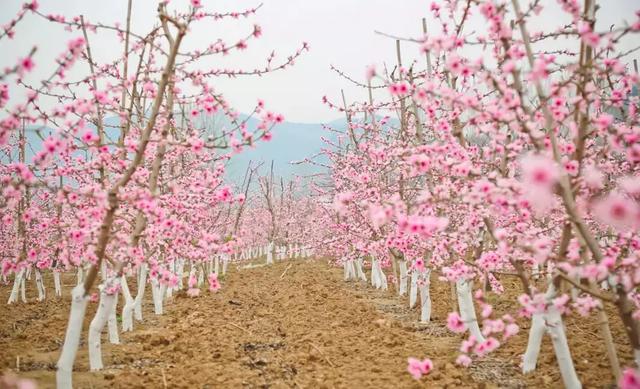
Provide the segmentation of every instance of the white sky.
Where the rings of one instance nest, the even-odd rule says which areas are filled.
[[[392,67],[395,62],[395,41],[373,33],[378,30],[400,36],[417,37],[421,35],[421,17],[430,16],[429,0],[263,0],[264,5],[252,19],[217,24],[213,23],[193,31],[186,43],[188,47],[204,47],[219,38],[229,38],[233,42],[250,32],[254,22],[263,27],[263,37],[250,45],[248,51],[212,62],[224,68],[233,65],[253,69],[252,63],[261,67],[267,54],[274,50],[284,58],[299,47],[303,41],[309,42],[311,50],[302,57],[293,68],[259,78],[220,79],[213,82],[217,90],[222,91],[240,112],[251,110],[257,98],[263,98],[270,109],[284,114],[289,122],[314,122],[329,121],[341,116],[337,112],[331,111],[321,103],[321,96],[326,95],[336,102],[340,101],[340,89],[344,88],[348,100],[365,100],[365,94],[339,77],[328,68],[331,63],[362,81],[366,65],[387,63]],[[0,42],[0,66],[13,65],[17,57],[25,55],[31,46],[39,45],[35,60],[38,68],[31,79],[35,80],[53,66],[53,58],[63,51],[69,38],[78,36],[78,31],[72,34],[39,18],[29,15],[17,30],[16,40]],[[127,0],[39,0],[41,10],[45,13],[62,14],[68,17],[81,14],[89,21],[111,24],[118,21],[124,25]],[[611,24],[634,20],[634,12],[640,8],[640,0],[600,0],[603,10],[599,12],[599,31]],[[133,31],[146,32],[156,20],[157,0],[134,0],[132,16]],[[99,59],[114,59],[122,50],[113,35],[108,34],[89,35],[94,54]],[[259,5],[261,0],[202,0],[205,8],[221,11],[245,9]],[[558,26],[560,15],[555,0],[543,0],[549,7],[547,13],[529,27],[533,30]],[[0,0],[0,23],[5,24],[23,2],[16,0]],[[417,45],[403,42],[403,60],[406,64],[413,58],[420,58]],[[469,32],[480,27],[481,19],[475,14],[471,24],[465,31]],[[171,8],[185,9],[186,0],[171,0]]]

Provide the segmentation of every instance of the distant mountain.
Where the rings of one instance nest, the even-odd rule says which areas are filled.
[[[317,173],[322,170],[316,166],[304,163],[298,164],[290,164],[294,161],[300,161],[318,154],[325,145],[321,137],[335,141],[337,137],[336,133],[325,129],[321,123],[295,123],[285,121],[275,126],[272,131],[273,138],[269,141],[259,141],[252,147],[244,148],[241,153],[233,155],[227,166],[227,177],[234,182],[241,182],[250,160],[254,166],[260,162],[264,162],[260,174],[267,174],[271,161],[274,161],[274,174],[288,179],[294,176],[307,176]],[[42,141],[33,128],[28,128],[26,133],[28,146],[26,155],[27,161],[31,160],[36,152],[42,148]],[[115,117],[105,118],[105,137],[111,141],[117,141],[119,134],[119,119]],[[209,124],[217,129],[231,126],[227,118],[221,117]],[[342,119],[336,119],[326,124],[337,130],[346,130],[346,121]],[[255,118],[249,118],[245,115],[240,115],[240,119],[247,120],[248,131],[254,131],[260,121]],[[44,139],[54,131],[50,128],[39,128],[40,135]],[[315,158],[319,162],[327,162],[321,158]],[[13,158],[17,159],[17,150]],[[93,127],[90,123],[87,127]]]
[[[234,155],[228,165],[227,173],[233,181],[241,180],[250,161],[254,167],[257,163],[264,162],[261,173],[266,175],[272,160],[274,164],[274,174],[288,179],[294,176],[307,176],[317,173],[323,169],[307,163],[293,164],[291,162],[304,160],[306,158],[310,158],[319,153],[326,144],[322,141],[322,137],[335,140],[336,133],[326,130],[321,123],[295,123],[286,121],[276,125],[272,131],[273,138],[269,141],[261,141],[251,148],[245,148],[240,154]],[[336,120],[327,124],[332,128],[339,129],[346,128],[345,120]],[[252,118],[247,121],[248,128],[252,130],[256,128],[258,120]],[[326,163],[326,159],[316,157],[314,160]]]

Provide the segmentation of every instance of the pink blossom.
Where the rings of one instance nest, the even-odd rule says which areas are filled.
[[[415,358],[409,357],[408,360],[408,364],[407,371],[411,374],[414,379],[418,380],[424,375],[429,374],[433,369],[433,364],[431,360],[427,358],[428,359],[420,360]]]
[[[471,365],[472,361],[471,359],[468,355],[464,354],[460,354],[457,358],[456,360],[456,364],[461,365],[459,366],[467,367]]]
[[[628,368],[624,370],[623,375],[618,383],[619,387],[622,389],[640,389],[640,375],[637,370],[632,368]]]
[[[541,213],[545,213],[553,207],[554,198],[553,193],[553,186],[558,180],[560,175],[556,163],[550,158],[540,155],[529,155],[521,160],[522,174],[522,178],[526,195],[531,204],[536,212]]]
[[[450,312],[448,315],[447,322],[447,326],[450,331],[457,333],[462,333],[467,330],[465,329],[467,328],[465,324],[457,312]]]
[[[579,170],[579,165],[578,161],[574,160],[571,160],[566,162],[565,161],[564,166],[565,172],[571,176],[575,176],[578,174]]]
[[[190,297],[195,297],[199,296],[200,292],[200,289],[198,288],[189,288],[187,291],[187,295]]]
[[[500,346],[500,342],[496,339],[492,337],[488,337],[484,342],[477,344],[474,350],[474,351],[478,356],[482,357],[488,354],[496,349]]]
[[[504,340],[505,340],[512,336],[517,334],[519,331],[519,327],[517,324],[513,323],[510,324],[509,324],[505,327],[504,336]]]
[[[365,76],[368,82],[376,76],[376,70],[375,65],[371,65],[367,67],[365,75]]]
[[[585,183],[589,188],[594,189],[602,189],[604,185],[603,181],[604,177],[601,171],[596,167],[592,165],[589,165],[584,168],[582,177]]]
[[[622,232],[626,231],[637,226],[640,210],[637,203],[619,193],[615,192],[610,194],[603,199],[597,202],[594,206],[594,214],[600,221],[613,227]]]
[[[31,57],[26,57],[21,59],[19,64],[21,71],[30,72],[32,71],[35,66],[35,64],[32,59]]]
[[[209,288],[210,292],[216,292],[220,289],[220,285],[216,273],[211,273],[208,277]]]
[[[558,169],[554,161],[547,157],[540,155],[529,155],[521,160],[522,174],[523,181],[529,186],[536,187],[550,188],[553,184],[555,184],[559,177]]]
[[[612,115],[605,113],[603,113],[594,120],[594,123],[599,129],[604,130],[607,128],[612,124],[614,119]]]

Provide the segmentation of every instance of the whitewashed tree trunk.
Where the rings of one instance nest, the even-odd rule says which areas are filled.
[[[18,300],[18,295],[23,278],[25,270],[26,269],[22,269],[17,273],[15,274],[13,286],[10,296],[8,300],[7,304],[11,304],[17,302]]]
[[[273,264],[273,242],[270,242],[268,248],[267,247],[266,263],[269,264]]]
[[[553,306],[546,315],[546,322],[549,333],[551,337],[554,349],[565,387],[580,389],[582,386],[574,367],[564,328],[564,326],[561,315]]]
[[[122,311],[122,332],[133,331],[133,312],[135,304],[135,301],[130,292],[127,281],[124,274],[121,279],[121,284],[124,301],[124,305]]]
[[[197,277],[197,287],[199,288],[203,286],[204,284],[204,277],[203,272],[201,266],[197,265],[195,265]]]
[[[363,262],[362,258],[358,258],[355,263],[356,267],[357,275],[358,278],[365,282],[367,281],[367,278],[365,273],[363,269]],[[306,247],[305,249],[305,256],[306,254]]]
[[[375,258],[372,262],[372,281],[375,274],[375,282],[374,286],[378,289],[387,290],[388,286],[387,279],[386,281],[386,276],[383,271],[381,265],[380,261]]]
[[[62,296],[61,279],[61,275],[59,271],[55,270],[53,272],[54,284],[55,294],[58,298]]]
[[[43,282],[42,275],[39,269],[35,269],[35,280],[37,288],[38,294],[38,301],[44,301],[46,297],[46,291]]]
[[[346,261],[343,261],[343,267],[344,277],[344,281],[349,281],[350,279],[350,272],[348,266],[348,261],[344,260]]]
[[[381,283],[381,289],[383,290],[387,290],[388,288],[387,278],[383,271],[382,266],[381,268],[381,263],[379,260],[377,263],[379,275],[380,275]]]
[[[79,265],[77,271],[77,285],[81,284],[83,282],[84,278],[83,269],[82,265]]]
[[[535,370],[544,333],[548,332],[551,338],[556,358],[565,388],[575,388],[580,389],[582,386],[575,370],[567,340],[561,315],[551,302],[556,296],[556,291],[554,285],[550,284],[545,297],[548,305],[547,311],[542,313],[537,313],[533,315],[527,348],[523,360],[523,373],[528,373]]]
[[[376,264],[377,260],[373,259],[371,261],[371,285],[377,289],[380,287],[380,277],[378,271],[378,269]]]
[[[200,288],[204,285],[204,276],[202,268],[202,266],[195,265],[197,266],[197,287]]]
[[[399,289],[399,295],[402,296],[406,294],[407,292],[408,273],[407,272],[407,263],[405,260],[401,260],[400,262],[399,260],[400,277],[399,282],[400,282]]]
[[[432,303],[430,295],[430,280],[431,270],[426,268],[424,275],[424,285],[420,285],[421,307],[421,323],[429,323],[431,315],[432,307]]]
[[[83,321],[89,296],[85,296],[84,285],[79,283],[71,292],[72,300],[69,319],[65,339],[59,359],[57,363],[56,382],[58,389],[72,389],[72,370],[79,344]]]
[[[409,302],[409,307],[412,308],[415,306],[417,301],[418,287],[417,285],[418,275],[417,271],[414,268],[411,273],[410,281]]]
[[[460,279],[456,283],[456,287],[458,303],[461,319],[466,325],[470,332],[478,342],[484,342],[485,339],[480,330],[476,315],[475,307],[473,302],[472,291],[472,285],[470,281]]]
[[[116,300],[116,294],[107,294],[106,289],[119,280],[115,279],[108,279],[101,287],[99,306],[93,319],[90,324],[88,336],[88,344],[90,367],[91,371],[101,370],[103,366],[101,348],[101,334],[103,329],[109,318]]]
[[[228,269],[229,259],[228,257],[225,257],[222,264],[222,275],[225,275]]]
[[[147,264],[141,264],[139,268],[138,287],[137,293],[135,298],[134,311],[134,316],[136,320],[141,321],[143,320],[142,311],[142,304],[146,287],[147,271]]]
[[[179,280],[178,287],[181,291],[184,287],[183,280],[184,276],[184,272],[185,260],[183,259],[179,259],[178,264],[178,276],[179,276],[178,280]]]
[[[118,295],[118,291],[114,295],[114,301],[108,320],[108,326],[109,340],[111,344],[120,344],[118,329],[117,320],[117,313]]]
[[[20,287],[20,293],[22,302],[25,303],[27,302],[26,295],[26,282],[29,277],[27,276],[21,278]],[[29,272],[27,269],[27,274],[29,274]]]
[[[545,326],[543,313],[535,313],[532,317],[532,321],[530,329],[526,351],[523,357],[523,373],[528,373],[535,370],[543,336],[546,330]]]
[[[160,284],[157,279],[151,279],[152,289],[152,297],[154,305],[154,313],[157,315],[163,315],[163,285]]]

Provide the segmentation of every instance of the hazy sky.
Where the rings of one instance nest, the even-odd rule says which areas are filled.
[[[340,100],[340,88],[345,89],[348,100],[364,100],[365,92],[353,87],[330,70],[328,65],[333,64],[358,79],[363,79],[366,65],[387,63],[392,67],[395,63],[395,41],[376,34],[375,30],[408,37],[421,36],[421,18],[429,15],[429,0],[263,0],[263,6],[255,17],[248,20],[208,24],[192,31],[186,43],[188,47],[205,47],[220,37],[234,42],[252,30],[253,22],[263,26],[263,37],[253,43],[245,53],[216,59],[210,64],[224,68],[232,66],[253,68],[252,64],[263,65],[265,56],[273,50],[283,58],[295,50],[306,40],[312,49],[300,59],[293,68],[259,78],[221,79],[212,82],[241,111],[249,111],[258,98],[263,98],[270,109],[284,114],[288,121],[301,122],[329,121],[341,116],[338,112],[331,111],[321,103],[322,96],[326,95],[336,102]],[[0,66],[12,65],[16,57],[24,55],[32,45],[39,45],[35,60],[39,70],[32,75],[34,80],[53,65],[53,58],[63,51],[69,38],[77,36],[78,32],[71,33],[33,16],[29,16],[17,29],[17,38],[11,42],[0,42],[3,53]],[[118,21],[124,24],[127,0],[39,0],[43,12],[71,16],[83,14],[86,20],[111,24]],[[611,24],[633,19],[633,12],[640,8],[640,0],[608,0],[599,2],[604,8],[599,14],[599,30]],[[156,21],[156,0],[133,0],[133,31],[146,32]],[[90,39],[96,57],[104,59],[115,58],[122,50],[116,39],[108,34],[91,34]],[[257,6],[261,0],[202,0],[205,8],[222,11],[242,9]],[[558,25],[560,16],[555,0],[543,0],[542,4],[549,4],[548,11],[530,26],[532,30],[541,30]],[[15,0],[0,0],[1,23],[5,23],[23,2]],[[403,42],[403,55],[407,63],[413,58],[423,58],[419,53],[417,45]],[[481,19],[475,14],[465,32],[481,28]],[[171,0],[171,7],[185,9],[186,0]]]

